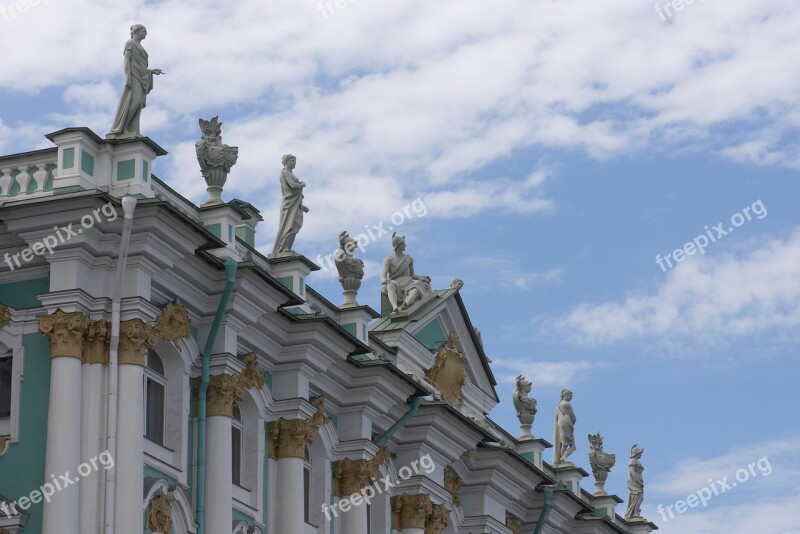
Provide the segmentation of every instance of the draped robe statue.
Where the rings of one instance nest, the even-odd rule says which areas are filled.
[[[643,501],[644,491],[643,472],[644,468],[639,461],[644,451],[643,447],[639,449],[635,443],[631,450],[631,458],[629,462],[629,470],[627,483],[627,487],[629,491],[628,505],[624,517],[628,520],[641,517],[641,506]]]
[[[138,24],[131,27],[131,39],[126,43],[124,51],[124,65],[126,80],[113,125],[107,137],[124,139],[128,138],[141,137],[140,128],[140,117],[142,109],[146,107],[146,98],[153,87],[153,76],[163,74],[162,69],[148,69],[148,54],[140,42],[147,36],[147,29],[142,25]]]
[[[554,457],[553,466],[563,463],[568,463],[567,459],[576,449],[574,434],[574,426],[576,421],[576,417],[571,405],[572,393],[570,390],[564,389],[561,394],[561,399],[557,407],[554,425]]]
[[[280,176],[281,189],[283,197],[281,209],[279,228],[272,254],[287,253],[293,253],[292,248],[296,237],[302,227],[304,213],[309,211],[307,207],[303,205],[303,189],[307,185],[293,174],[296,163],[296,157],[289,154],[282,157],[282,162],[284,166]]]

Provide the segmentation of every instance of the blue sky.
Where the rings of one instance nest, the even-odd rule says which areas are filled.
[[[799,8],[780,0],[697,1],[662,21],[652,1],[502,0],[497,2],[357,0],[327,9],[314,2],[240,1],[101,2],[97,0],[52,0],[10,17],[0,16],[0,114],[0,153],[13,153],[49,146],[43,134],[68,126],[89,126],[103,136],[111,123],[122,82],[121,54],[130,24],[145,23],[151,68],[163,68],[143,118],[143,131],[170,152],[153,170],[178,191],[199,203],[206,197],[193,152],[198,117],[221,116],[225,142],[240,147],[240,157],[223,195],[252,201],[265,215],[256,240],[263,251],[270,252],[277,225],[279,156],[290,151],[298,156],[297,176],[307,182],[306,203],[311,209],[295,247],[311,259],[332,252],[341,229],[356,235],[420,199],[426,207],[399,226],[418,269],[442,289],[456,276],[465,280],[462,296],[494,362],[502,403],[490,415],[515,434],[518,426],[510,401],[514,375],[525,373],[540,404],[533,434],[550,439],[553,412],[561,387],[573,389],[579,448],[572,458],[588,469],[586,434],[602,431],[607,449],[618,456],[607,487],[626,499],[625,466],[632,443],[645,447],[645,514],[666,533],[798,532],[792,512],[800,503],[792,478],[800,474],[800,419],[795,392],[800,370],[797,347],[800,322],[800,216],[796,207],[800,161]],[[772,470],[665,522],[657,510],[766,456]],[[716,225],[760,201],[764,212],[666,273],[655,262]],[[367,277],[358,300],[379,308],[377,269],[391,246],[387,235],[366,247]],[[336,303],[342,290],[331,271],[321,271],[309,282]]]

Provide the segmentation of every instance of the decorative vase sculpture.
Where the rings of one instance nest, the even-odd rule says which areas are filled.
[[[351,237],[344,230],[339,237],[340,248],[335,252],[335,263],[343,289],[344,301],[341,307],[345,308],[358,306],[356,298],[364,276],[364,261],[354,257],[354,253],[357,246],[357,241]]]
[[[531,431],[532,426],[537,409],[536,407],[537,403],[536,399],[528,397],[533,383],[521,375],[516,378],[516,389],[512,395],[513,403],[515,407],[520,424],[521,434],[518,440],[521,441],[532,440],[533,438]]]
[[[197,158],[204,178],[207,184],[207,189],[209,197],[203,206],[222,204],[221,194],[231,168],[238,161],[238,147],[233,147],[223,144],[221,132],[222,123],[218,121],[218,117],[213,117],[209,122],[200,118],[199,122],[202,134],[201,140],[196,143]]]
[[[599,432],[595,435],[589,434],[588,439],[590,444],[589,459],[593,474],[595,478],[595,487],[594,496],[607,496],[604,486],[611,468],[615,465],[615,455],[603,451],[603,439]]]

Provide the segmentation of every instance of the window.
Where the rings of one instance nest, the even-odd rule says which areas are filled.
[[[146,357],[145,384],[145,438],[160,445],[165,445],[165,413],[166,381],[162,359],[154,351],[150,351]]]
[[[306,445],[304,455],[304,470],[303,474],[304,494],[304,519],[305,523],[310,523],[310,519],[311,483],[311,457],[309,448]]]
[[[242,486],[242,468],[243,446],[243,435],[244,429],[241,411],[239,404],[235,402],[233,406],[232,437],[232,483],[238,486]]]
[[[9,418],[11,414],[11,401],[12,397],[11,393],[12,383],[12,363],[13,361],[10,353],[4,355],[0,355],[0,418]]]

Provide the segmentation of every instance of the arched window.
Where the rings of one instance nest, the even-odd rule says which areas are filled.
[[[232,483],[238,486],[242,486],[242,469],[243,447],[243,441],[244,427],[242,417],[241,409],[238,402],[234,402],[233,407],[232,434]]]
[[[145,415],[145,438],[160,445],[165,446],[165,404],[167,380],[165,375],[163,362],[156,352],[151,350],[146,357],[146,365],[144,381]]]
[[[304,469],[303,473],[304,493],[304,519],[305,523],[310,523],[311,515],[310,505],[311,501],[311,482],[312,466],[310,450],[308,446],[305,446],[304,453]]]
[[[11,401],[12,397],[11,393],[12,381],[12,353],[0,354],[0,418],[9,418],[11,414]]]

